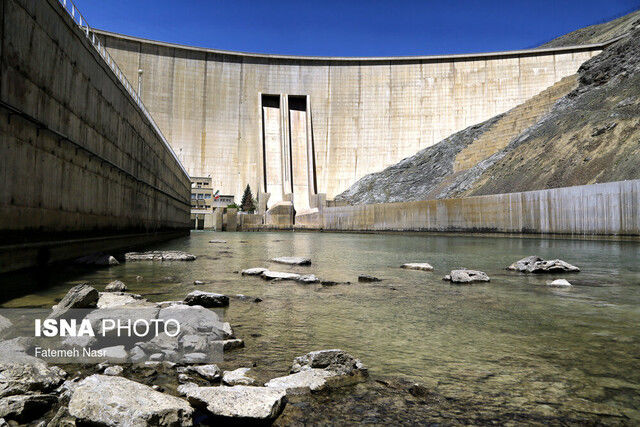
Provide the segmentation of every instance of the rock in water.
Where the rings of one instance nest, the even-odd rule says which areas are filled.
[[[196,259],[196,256],[182,251],[149,251],[145,252],[130,252],[125,254],[126,261],[192,261]]]
[[[258,297],[249,296],[241,294],[238,294],[232,297],[234,298],[241,301],[246,301],[253,302],[257,303],[262,302],[262,299]]]
[[[253,276],[260,275],[269,269],[265,268],[257,267],[259,268],[253,268],[242,270],[241,274],[244,276],[245,275]]]
[[[99,298],[97,304],[97,308],[110,308],[126,306],[128,307],[139,306],[156,306],[152,303],[150,303],[140,295],[123,292],[117,292],[105,292],[99,293]]]
[[[189,404],[182,399],[164,394],[154,390],[150,387],[119,376],[92,375],[80,382],[73,392],[68,409],[70,414],[85,423],[107,426],[143,426],[154,425],[163,426],[192,425],[192,416],[193,410]]]
[[[105,292],[123,292],[127,290],[127,286],[121,281],[117,280],[115,280],[106,285],[105,290]]]
[[[526,272],[533,266],[536,262],[543,261],[543,259],[537,256],[528,256],[512,264],[507,268],[508,270]]]
[[[368,371],[361,361],[355,358],[343,350],[337,349],[329,349],[310,352],[303,356],[296,357],[291,368],[291,372],[294,373],[315,368],[322,369],[332,372],[338,375],[367,375]]]
[[[209,243],[224,244],[225,244],[228,242],[224,240],[209,240]]]
[[[559,259],[549,260],[543,260],[542,258],[535,256],[529,256],[514,263],[507,267],[508,270],[530,273],[546,273],[569,272],[580,272],[579,268]]]
[[[224,384],[232,386],[239,385],[256,385],[256,380],[246,375],[250,370],[250,368],[239,368],[232,371],[226,371],[223,373],[222,380]]]
[[[202,408],[217,417],[221,417],[228,422],[238,421],[246,423],[271,422],[279,416],[286,404],[286,394],[284,390],[265,387],[243,386],[221,387],[190,387],[184,390],[189,401],[193,406]]]
[[[96,308],[99,297],[99,294],[97,290],[86,284],[80,284],[70,289],[63,299],[58,304],[54,306],[52,312],[49,316],[49,318],[57,318],[62,316],[70,310],[72,309],[87,308]]]
[[[557,279],[547,283],[548,286],[555,287],[571,287],[572,285],[571,283],[564,279]]]
[[[430,264],[426,263],[406,263],[401,266],[401,268],[413,270],[429,271],[433,271],[433,267]]]
[[[110,255],[101,253],[95,253],[97,254],[92,254],[78,258],[74,262],[77,264],[94,265],[103,266],[118,265],[119,263],[116,258]]]
[[[300,280],[301,275],[295,273],[279,272],[266,270],[263,271],[261,276],[266,280]]]
[[[310,284],[317,283],[321,281],[315,276],[316,275],[311,274],[307,275],[303,275],[298,278],[297,281],[301,283]]]
[[[222,374],[220,370],[217,365],[213,364],[209,364],[207,365],[202,365],[192,366],[188,367],[188,370],[196,373],[203,378],[211,382],[220,380]]]
[[[489,276],[485,273],[481,271],[473,270],[461,269],[459,270],[452,270],[450,274],[445,276],[442,280],[447,280],[453,283],[461,283],[484,282],[489,282],[490,280]]]
[[[311,265],[311,259],[307,258],[299,257],[278,257],[276,258],[272,258],[271,261],[277,263],[292,265]]]
[[[378,278],[373,276],[367,275],[359,275],[358,277],[358,281],[361,282],[378,282],[382,280]]]
[[[196,290],[190,293],[185,297],[184,302],[188,305],[192,306],[197,305],[208,308],[217,307],[224,307],[229,305],[229,298],[225,295],[215,293]]]
[[[327,379],[337,375],[336,373],[329,370],[312,368],[289,375],[272,379],[265,384],[264,386],[279,389],[283,389],[288,394],[304,394],[321,390],[327,387]]]

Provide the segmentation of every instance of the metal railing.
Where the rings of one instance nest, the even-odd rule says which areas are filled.
[[[172,155],[186,176],[190,177],[188,173],[153,118],[144,105],[140,96],[130,83],[124,74],[94,31],[79,11],[72,0],[58,0],[58,2],[83,32],[92,45],[100,55],[121,83],[149,121],[160,138]]]

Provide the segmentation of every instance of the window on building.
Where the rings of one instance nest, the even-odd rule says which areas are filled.
[[[191,194],[191,199],[196,199],[196,194],[194,193]]]
[[[204,198],[204,194],[200,193],[197,194],[197,199],[202,199]]]
[[[204,198],[206,199],[210,199],[211,198],[211,194],[205,194]]]

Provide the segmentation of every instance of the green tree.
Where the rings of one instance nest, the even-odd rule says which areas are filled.
[[[255,204],[254,204],[252,192],[248,183],[247,185],[244,192],[241,203],[241,210],[247,212],[251,212],[255,211]]]

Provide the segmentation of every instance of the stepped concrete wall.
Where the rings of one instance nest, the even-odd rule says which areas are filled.
[[[295,216],[296,227],[303,228],[342,231],[446,231],[592,235],[619,235],[640,236],[640,180],[626,181],[517,193],[470,197],[466,198],[351,206],[327,207],[319,212]]]
[[[83,29],[78,26],[56,0],[0,0],[1,34],[0,73],[0,235],[4,238],[0,249],[0,272],[80,255],[91,251],[113,249],[126,245],[149,242],[188,232],[190,205],[190,182],[187,174],[127,90],[91,44]],[[114,237],[127,235],[119,242]]]
[[[283,200],[292,200],[298,210],[311,206],[314,193],[325,193],[330,200],[366,174],[380,170],[458,131],[513,108],[567,76],[574,74],[583,62],[600,52],[604,45],[462,55],[387,58],[329,58],[250,54],[184,46],[101,32],[102,40],[135,87],[140,82],[142,98],[191,175],[212,176],[216,188],[239,199],[246,184],[250,184],[256,193],[271,193],[268,208]],[[307,96],[306,129],[300,126],[304,120],[299,113],[290,114],[286,95]],[[298,142],[308,138],[306,155],[302,143],[291,142],[289,126]],[[270,95],[281,102],[265,105],[263,95]],[[288,176],[293,170],[293,182]]]

